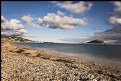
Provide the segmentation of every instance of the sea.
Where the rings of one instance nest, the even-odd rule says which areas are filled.
[[[104,59],[108,59],[112,61],[112,62],[117,61],[121,63],[121,45],[114,45],[98,44],[70,44],[66,43],[68,44],[64,43],[16,43],[18,44],[26,46],[39,50],[39,49],[41,50],[52,51],[57,52],[62,55],[76,56],[80,57],[78,56],[86,58],[94,59],[94,58],[103,60]]]

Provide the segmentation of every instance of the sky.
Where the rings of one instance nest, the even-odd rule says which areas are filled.
[[[6,36],[20,36],[33,40],[49,42],[68,43],[76,43],[85,42],[96,39],[102,40],[108,43],[110,43],[121,44],[121,2],[119,1],[2,1],[1,12],[1,35]]]

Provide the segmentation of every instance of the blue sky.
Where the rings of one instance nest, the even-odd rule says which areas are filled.
[[[2,16],[9,21],[9,20],[14,19],[19,20],[24,27],[24,28],[27,32],[27,35],[22,37],[28,38],[34,40],[44,41],[51,42],[63,42],[70,43],[68,42],[73,42],[75,41],[71,41],[72,39],[76,39],[75,40],[79,38],[80,40],[76,42],[84,42],[82,40],[86,38],[90,39],[89,38],[94,36],[96,32],[104,32],[108,29],[112,29],[113,27],[113,25],[108,22],[109,18],[115,15],[116,14],[112,15],[112,14],[116,8],[121,7],[119,6],[117,7],[114,3],[114,2],[105,1],[101,1],[83,2],[84,3],[76,2],[78,1],[68,3],[64,2],[60,2],[40,1],[18,1],[2,1]],[[56,16],[58,11],[64,13],[64,15],[62,16],[57,15],[62,18],[66,16],[70,18],[70,19],[73,18],[76,22],[78,18],[79,19],[84,19],[88,20],[88,24],[84,25],[82,25],[83,23],[80,24],[80,20],[76,25],[70,25],[66,28],[63,28],[66,26],[62,26],[54,25],[58,27],[51,27],[53,26],[51,23],[54,23],[55,24],[56,20],[50,23],[50,22],[47,21],[49,20],[45,20],[44,17],[47,16],[47,18],[52,17],[46,14],[50,14],[54,13]],[[37,19],[40,18],[42,19],[42,21],[40,25],[36,27],[32,27],[30,23],[37,24]],[[32,18],[32,20],[31,22],[27,22],[26,17],[24,19],[22,19],[23,16],[27,16],[27,17]],[[78,5],[76,6],[82,5],[82,12],[80,11],[78,9],[80,8],[81,11],[81,6],[77,9],[72,6],[76,5]],[[74,8],[75,11],[74,11],[67,7],[69,6],[73,8]],[[75,28],[70,29],[69,26],[73,26]],[[42,23],[48,25],[49,22],[49,26],[45,26]],[[69,39],[71,40],[70,41],[66,40],[63,39]],[[63,5],[65,4],[69,4],[67,6]],[[90,4],[93,6],[88,7],[89,5]],[[66,22],[66,25],[68,23],[70,23],[70,22]],[[71,24],[75,24],[72,21]],[[118,23],[120,26],[120,20],[119,23]],[[78,4],[76,3],[80,3],[81,4]],[[59,21],[58,23],[60,24]],[[64,25],[65,25],[65,23],[63,24]],[[120,19],[120,17],[118,18]],[[62,20],[64,20],[63,18]],[[114,38],[113,40],[115,40]],[[86,21],[85,22],[86,24]]]

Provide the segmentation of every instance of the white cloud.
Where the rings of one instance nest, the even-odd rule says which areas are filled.
[[[29,16],[24,16],[20,19],[22,19],[24,23],[31,23],[33,19],[34,18],[32,18]]]
[[[4,17],[2,15],[1,18],[1,23],[6,21]]]
[[[93,5],[91,2],[86,2],[82,1],[74,3],[71,1],[65,1],[63,2],[53,2],[57,5],[55,6],[60,6],[58,7],[63,8],[70,11],[70,12],[78,14],[81,14],[89,10],[90,10]]]
[[[112,4],[116,5],[115,6],[113,10],[114,10],[113,13],[115,14],[111,14],[113,15],[109,17],[108,22],[111,24],[116,25],[120,25],[121,23],[121,16],[120,18],[121,14],[120,16],[121,8],[121,1],[112,1]]]
[[[33,23],[33,18],[29,16],[25,16],[27,15],[23,16],[21,19],[23,20],[23,22],[33,27],[38,27],[38,24]]]
[[[44,18],[38,18],[38,22],[40,26],[43,26],[48,27],[54,29],[72,29],[76,27],[77,25],[81,25],[79,26],[83,25],[87,25],[88,24],[88,20],[84,18],[82,19],[75,18],[66,16],[63,16],[57,13],[58,14],[52,13],[48,13],[47,16],[42,17]]]
[[[121,1],[113,1],[113,3],[115,6],[115,7],[114,11],[119,12],[121,12]]]
[[[111,24],[121,24],[121,18],[120,17],[112,16],[110,18],[109,16],[108,22]]]
[[[51,1],[51,3],[57,3],[59,1]]]
[[[2,19],[1,26],[1,35],[6,36],[22,36],[26,34],[27,32],[24,28],[24,27],[19,20],[15,19],[8,20],[6,19],[2,16],[1,17],[1,21]]]
[[[57,11],[57,14],[61,16],[64,16],[65,14],[63,12],[59,11]]]

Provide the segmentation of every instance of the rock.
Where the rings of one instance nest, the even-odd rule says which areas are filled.
[[[49,81],[58,81],[58,80],[50,79]],[[60,81],[60,80],[59,81]]]
[[[89,76],[88,78],[87,74],[80,74],[80,80],[89,80]]]
[[[95,79],[94,79],[91,81],[99,81]]]
[[[103,71],[100,70],[96,72],[99,74],[103,74]]]
[[[85,73],[81,74],[80,75],[80,80],[90,80],[94,79],[94,75]]]
[[[93,79],[94,77],[94,75],[90,74],[89,73],[88,78]]]
[[[21,53],[25,51],[26,50],[20,49],[19,50],[15,52],[20,53]]]

